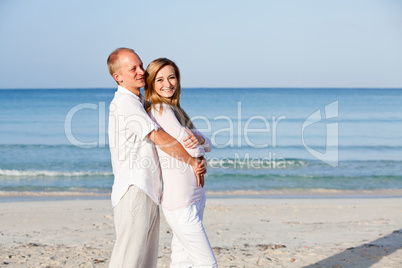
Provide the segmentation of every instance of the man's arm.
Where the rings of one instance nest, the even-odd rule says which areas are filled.
[[[169,155],[183,162],[187,163],[192,166],[193,169],[197,178],[197,186],[204,186],[204,178],[199,166],[201,162],[200,158],[191,157],[188,153],[178,141],[174,138],[162,130],[160,128],[159,130],[155,130],[149,133],[148,136],[160,149]]]

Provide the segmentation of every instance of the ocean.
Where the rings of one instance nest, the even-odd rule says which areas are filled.
[[[212,152],[207,154],[208,168],[205,188],[210,193],[274,193],[298,191],[327,192],[357,191],[364,192],[402,190],[402,89],[274,88],[183,88],[181,104],[198,129],[211,139],[213,146]],[[106,196],[110,193],[113,181],[107,134],[108,107],[116,89],[19,89],[15,90],[0,90],[1,105],[0,110],[0,195],[21,194],[59,194],[74,193]]]

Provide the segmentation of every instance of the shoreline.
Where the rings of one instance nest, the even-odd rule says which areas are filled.
[[[251,190],[227,191],[206,191],[207,197],[213,199],[243,198],[254,199],[361,199],[374,198],[378,199],[387,198],[402,198],[402,189],[388,189],[366,190],[345,190],[323,189],[286,189],[282,190],[257,191]],[[67,192],[63,191],[57,192],[54,191],[50,192],[16,191],[0,191],[0,203],[19,202],[44,201],[82,200],[109,200],[111,193],[87,192]]]

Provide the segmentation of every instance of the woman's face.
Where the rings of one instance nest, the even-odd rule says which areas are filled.
[[[167,65],[160,69],[155,78],[155,90],[157,94],[169,102],[171,101],[172,97],[176,90],[178,81],[177,80],[175,72],[173,67],[169,65]]]

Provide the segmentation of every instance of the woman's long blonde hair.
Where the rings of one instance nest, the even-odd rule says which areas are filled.
[[[190,129],[194,128],[193,124],[191,120],[184,110],[180,107],[181,88],[180,81],[180,73],[179,69],[176,64],[172,61],[166,58],[159,58],[152,61],[147,67],[145,76],[146,84],[144,89],[145,93],[146,102],[146,110],[148,111],[156,105],[159,104],[159,113],[162,113],[163,109],[162,104],[164,103],[170,106],[179,122],[184,126],[186,126]],[[171,102],[167,101],[159,95],[157,93],[155,90],[155,78],[158,72],[164,67],[169,65],[173,67],[177,80],[177,85],[176,90],[172,97]]]

